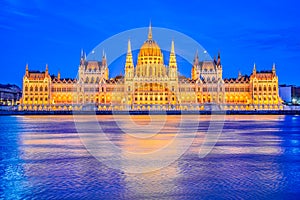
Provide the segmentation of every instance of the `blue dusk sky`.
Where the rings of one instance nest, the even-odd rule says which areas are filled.
[[[63,77],[76,77],[80,53],[82,47],[88,53],[101,42],[114,35],[126,30],[148,26],[151,19],[153,27],[162,27],[178,31],[187,35],[195,40],[203,46],[212,57],[220,51],[223,65],[223,77],[236,77],[239,70],[243,74],[251,74],[254,62],[259,70],[270,70],[275,61],[280,84],[293,84],[300,85],[299,73],[300,47],[300,39],[299,35],[300,29],[299,1],[280,0],[244,1],[206,1],[202,0],[194,1],[163,1],[159,0],[141,1],[93,1],[19,0],[2,0],[0,4],[1,64],[0,83],[12,83],[21,86],[26,64],[28,62],[30,70],[43,70],[48,63],[50,74],[57,74],[58,69]],[[183,75],[190,76],[190,67],[180,68]],[[120,66],[120,71],[125,67]],[[155,33],[152,34],[155,40]]]

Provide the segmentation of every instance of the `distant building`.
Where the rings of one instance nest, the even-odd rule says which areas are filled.
[[[59,72],[57,76],[50,76],[47,65],[45,72],[30,71],[27,64],[25,74],[23,80],[23,96],[19,110],[85,110],[88,106],[88,109],[107,110],[166,110],[170,109],[187,110],[203,110],[211,108],[211,104],[217,104],[220,109],[227,110],[267,110],[282,109],[282,105],[278,92],[278,78],[274,64],[271,70],[267,71],[257,71],[255,64],[251,76],[239,74],[236,78],[223,79],[222,75],[223,71],[220,54],[217,59],[200,61],[196,52],[191,72],[191,78],[180,76],[178,72],[174,41],[171,42],[169,65],[164,64],[163,54],[159,46],[152,36],[152,29],[150,25],[147,39],[141,47],[139,52],[136,66],[134,66],[130,41],[128,41],[128,49],[126,59],[124,63],[125,72],[124,76],[109,77],[109,69],[107,63],[106,56],[104,53],[101,61],[91,60],[87,60],[84,52],[82,52],[78,69],[78,79],[61,78]]]
[[[280,85],[279,88],[279,95],[282,100],[286,103],[291,103],[292,101],[292,87],[294,86],[290,85]]]
[[[279,88],[279,93],[280,97],[285,103],[286,104],[290,104],[299,105],[300,103],[300,87],[298,87],[294,85],[280,85]]]
[[[300,87],[296,86],[295,86],[293,87],[292,88],[292,100],[295,99],[297,99],[298,102],[300,99]]]
[[[20,100],[22,95],[22,91],[18,86],[9,84],[0,84],[0,105],[3,106],[10,106],[17,105],[18,101]]]

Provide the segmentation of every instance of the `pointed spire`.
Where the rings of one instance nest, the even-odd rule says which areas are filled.
[[[126,60],[125,69],[125,73],[128,73],[128,71],[126,71],[126,69],[129,69],[134,67],[133,65],[133,61],[131,49],[131,43],[129,38],[128,40],[128,44],[127,51]]]
[[[175,54],[174,40],[172,38],[171,47],[171,53]]]
[[[133,60],[132,56],[131,47],[130,39],[128,39],[127,55],[126,56],[125,71],[125,78],[128,79],[128,78],[131,79],[134,77],[134,67]]]
[[[216,56],[214,56],[214,63],[216,66],[217,63]]]
[[[194,62],[194,66],[200,65],[199,64],[199,59],[198,54],[198,50],[197,48],[195,55]]]
[[[86,56],[85,52],[82,48],[81,50],[81,54],[80,58],[85,60]]]
[[[199,60],[198,53],[198,49],[197,49],[195,54],[194,61],[192,69],[191,74],[192,79],[195,80],[199,78],[198,74],[197,73],[199,69]]]
[[[86,54],[84,50],[82,49],[81,48],[80,61],[80,65],[84,65],[86,58]]]
[[[29,70],[28,63],[26,63],[26,70],[25,75],[28,76],[29,74]]]
[[[58,72],[57,79],[60,80],[61,76],[59,69]]]
[[[256,74],[256,63],[254,63],[253,70],[253,74]]]
[[[176,68],[177,68],[176,55],[175,53],[174,40],[172,40],[171,45],[170,57],[169,62],[169,67]]]
[[[277,64],[273,63],[272,70],[272,71],[275,75],[276,69],[276,65]]]
[[[238,73],[238,79],[242,77],[242,75],[240,71]]]
[[[128,39],[128,43],[127,54],[129,54],[130,53],[131,55],[131,44],[130,39]]]
[[[218,51],[218,55],[217,66],[221,66],[221,62],[220,51]]]
[[[148,35],[148,40],[152,40],[152,28],[151,21],[150,21]]]
[[[102,59],[102,66],[107,66],[106,55],[105,51],[104,50],[103,48]]]
[[[48,64],[46,64],[45,74],[48,75]]]

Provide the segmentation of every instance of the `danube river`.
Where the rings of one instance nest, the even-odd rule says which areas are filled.
[[[300,116],[226,116],[220,117],[216,116],[217,120],[212,120],[212,116],[169,116],[93,116],[92,120],[87,116],[0,116],[0,160],[0,199],[157,199],[298,199],[300,194]],[[95,128],[102,128],[95,136]],[[98,126],[94,126],[95,119]]]

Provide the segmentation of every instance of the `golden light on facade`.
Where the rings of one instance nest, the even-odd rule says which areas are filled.
[[[278,91],[278,78],[274,64],[272,70],[258,72],[255,64],[251,76],[239,74],[237,78],[225,79],[222,76],[223,68],[221,61],[220,52],[218,58],[211,61],[200,61],[197,52],[191,70],[191,78],[181,77],[178,73],[174,41],[171,41],[171,45],[168,66],[163,63],[163,55],[159,46],[153,38],[152,29],[150,26],[147,39],[141,47],[139,52],[136,67],[134,64],[131,49],[131,44],[128,40],[128,48],[125,63],[125,72],[124,76],[118,76],[113,78],[109,78],[109,70],[106,59],[106,54],[104,53],[101,61],[87,61],[84,51],[82,53],[78,73],[78,79],[62,79],[60,73],[56,76],[50,76],[48,70],[48,65],[44,72],[30,71],[26,64],[26,70],[23,80],[23,95],[19,109],[22,110],[80,110],[84,109],[85,104],[95,104],[94,109],[101,110],[200,110],[209,108],[209,104],[218,104],[220,109],[231,110],[255,110],[264,109],[268,110],[281,109],[282,106]]]

